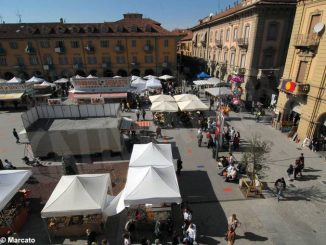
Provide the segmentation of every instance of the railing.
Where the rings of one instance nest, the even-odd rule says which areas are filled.
[[[319,45],[320,37],[316,34],[298,34],[295,39],[295,47],[299,47],[297,48],[304,47],[314,47]]]
[[[222,45],[222,40],[215,40],[215,45],[220,48],[221,48],[223,44]]]
[[[242,48],[247,48],[248,46],[248,38],[238,38],[237,41],[238,46]]]

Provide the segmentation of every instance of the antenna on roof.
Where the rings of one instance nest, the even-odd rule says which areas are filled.
[[[19,23],[23,22],[21,20],[21,18],[22,16],[19,11],[17,11],[16,16],[19,17]]]

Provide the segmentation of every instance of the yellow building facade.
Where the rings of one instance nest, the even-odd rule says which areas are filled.
[[[0,24],[0,77],[7,79],[15,75],[26,79],[34,75],[53,80],[62,77],[69,77],[77,74],[84,76],[91,74],[97,76],[110,76],[149,75],[176,74],[176,63],[177,35],[163,28],[161,24],[151,19],[143,18],[141,14],[124,14],[124,18],[115,22],[71,24],[65,23],[62,19],[57,23],[34,23]]]
[[[275,125],[279,128],[286,129],[286,127],[291,128],[292,134],[302,141],[306,138],[318,140],[319,150],[325,150],[326,124],[326,96],[325,92],[326,84],[326,41],[324,37],[326,18],[326,1],[316,0],[306,0],[304,1],[298,1],[291,39],[285,66],[283,75],[281,80],[279,97],[277,104],[277,116]]]

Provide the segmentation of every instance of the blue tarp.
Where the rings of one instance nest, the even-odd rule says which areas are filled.
[[[207,74],[208,73],[202,72],[198,74],[197,73],[197,78],[202,79],[211,77]]]

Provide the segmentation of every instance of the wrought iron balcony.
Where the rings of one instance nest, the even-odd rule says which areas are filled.
[[[221,40],[215,40],[215,43],[216,47],[221,48],[222,48],[223,44],[223,41]]]
[[[314,48],[318,46],[319,44],[320,38],[321,37],[316,34],[298,34],[295,38],[295,42],[294,46],[297,48]]]
[[[64,53],[65,52],[65,48],[63,47],[55,47],[55,52],[58,53]]]
[[[238,38],[237,41],[237,43],[240,48],[247,49],[248,47],[248,38]]]

